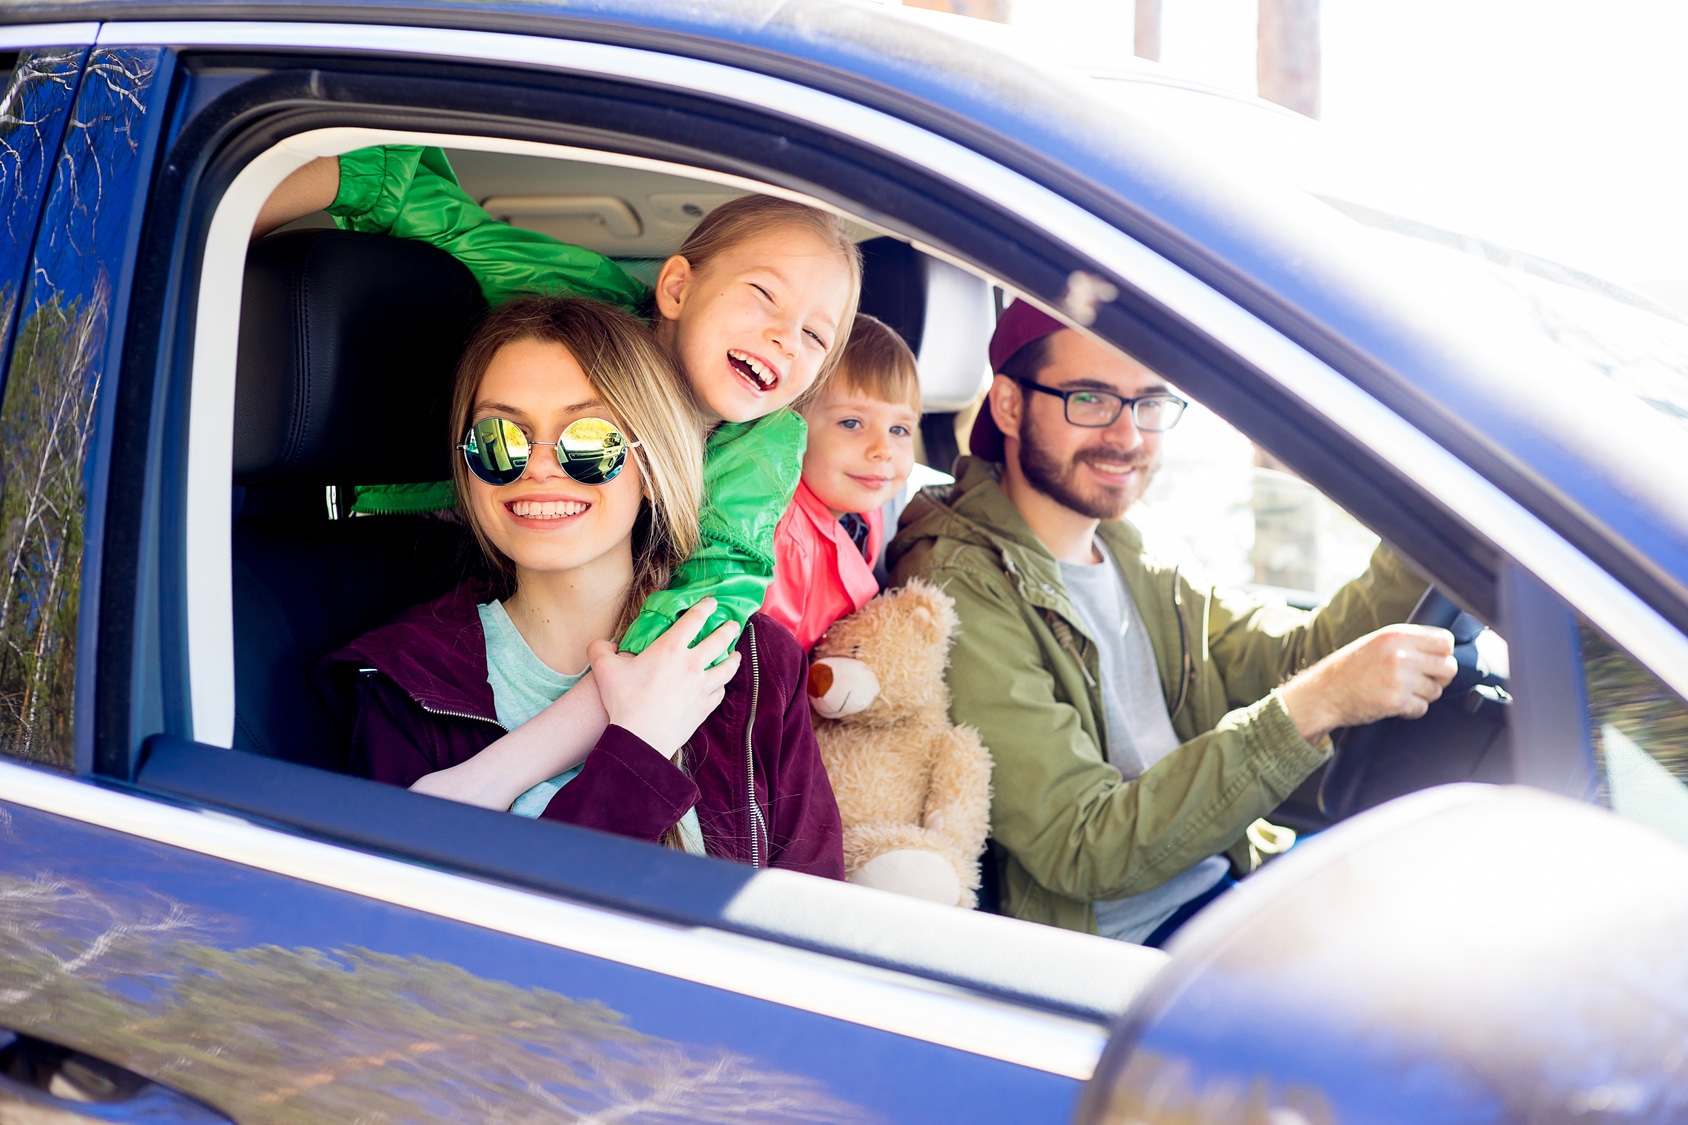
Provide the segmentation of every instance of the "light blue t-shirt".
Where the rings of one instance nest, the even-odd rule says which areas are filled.
[[[539,659],[518,630],[499,601],[477,606],[486,642],[488,681],[493,691],[496,719],[508,730],[519,728],[573,688],[590,669],[572,674],[558,673]],[[558,791],[581,772],[581,764],[526,789],[510,807],[510,812],[528,818],[538,818]],[[689,854],[706,854],[695,807],[687,811],[679,823],[682,840]]]

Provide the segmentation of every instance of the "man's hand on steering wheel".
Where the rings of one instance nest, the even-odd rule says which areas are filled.
[[[1413,624],[1398,624],[1385,627],[1355,641],[1298,674],[1280,689],[1280,698],[1301,735],[1312,744],[1338,728],[1358,726],[1391,717],[1420,718],[1459,670],[1453,654],[1455,638],[1447,629]]]

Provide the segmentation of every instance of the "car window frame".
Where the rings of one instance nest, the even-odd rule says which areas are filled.
[[[929,171],[941,162],[934,153],[953,163],[945,178],[957,192],[980,189],[978,177],[957,174],[958,168],[993,176],[1006,186],[992,195],[997,204],[1022,216],[1036,216],[1047,237],[1061,238],[1069,258],[1109,258],[1110,272],[1174,316],[1249,357],[1253,369],[1352,436],[1362,434],[1368,451],[1382,453],[1393,472],[1411,472],[1417,485],[1430,484],[1431,501],[1529,567],[1563,595],[1574,591],[1576,603],[1589,617],[1671,683],[1688,686],[1688,639],[1665,625],[1656,612],[1496,487],[1291,339],[1155,253],[1052,192],[955,143],[866,107],[749,71],[628,48],[491,33],[434,33],[426,29],[328,27],[259,25],[282,45],[373,44],[378,30],[380,56],[397,50],[444,53],[454,58],[497,55],[507,67],[512,61],[600,73],[670,86],[766,103],[775,92],[786,95],[781,114],[835,119],[850,138]],[[213,742],[232,725],[231,693],[210,690],[217,668],[228,668],[229,641],[213,645],[207,620],[219,613],[190,613],[190,663],[196,688],[193,709]],[[228,44],[254,39],[237,25],[112,25],[102,30],[101,42],[153,37],[169,29],[168,40]],[[1494,618],[1493,587],[1479,580],[1454,593]],[[1063,307],[1058,294],[1041,298],[1070,323],[1087,309]],[[200,386],[195,395],[221,393],[232,411],[230,380]],[[920,248],[954,260],[957,254],[921,240]],[[869,214],[894,229],[907,224]],[[1431,565],[1439,574],[1455,567]],[[193,645],[207,656],[192,656]]]
[[[1046,239],[1060,239],[1068,263],[1096,264],[1095,249],[1113,250],[1113,276],[1133,287],[1134,295],[1184,330],[1201,332],[1209,349],[1217,342],[1249,356],[1248,368],[1300,399],[1295,405],[1333,421],[1350,442],[1365,433],[1359,449],[1375,455],[1384,446],[1383,467],[1400,477],[1408,477],[1403,466],[1411,464],[1410,484],[1420,507],[1439,508],[1468,527],[1508,531],[1512,544],[1541,559],[1534,568],[1555,578],[1554,587],[1575,587],[1587,613],[1590,590],[1634,608],[1639,601],[1495,487],[1292,340],[1150,250],[1037,185],[1019,178],[1013,171],[907,124],[815,91],[806,91],[812,115],[848,118],[833,128],[854,127],[850,140],[862,144],[862,133],[875,132],[860,122],[862,114],[887,127],[872,138],[871,148],[929,173],[934,171],[927,149],[942,150],[955,166],[936,170],[959,196],[966,189],[977,193],[982,166],[1010,186],[992,195],[999,212],[1038,216]],[[221,604],[218,575],[228,571],[214,552],[218,536],[226,546],[226,517],[209,491],[211,483],[226,477],[211,459],[195,462],[184,478],[208,491],[188,507],[188,566],[199,568],[187,584],[189,615],[187,644],[194,724],[184,735],[194,735],[199,741],[222,742],[232,730],[232,682],[221,682],[231,664],[232,634],[228,610],[205,608],[214,598]],[[484,54],[500,53],[508,69],[511,54],[521,63],[560,54],[554,65],[601,72],[613,66],[617,71],[611,81],[626,81],[629,69],[644,83],[664,76],[685,86],[685,75],[674,76],[666,66],[674,57],[599,45],[481,33]],[[270,188],[296,164],[324,149],[296,139],[287,146],[271,149],[271,167],[262,170],[257,160],[248,161],[233,178],[245,197],[232,188],[226,191],[211,225],[226,222],[220,236],[231,245],[244,247],[243,231],[251,218],[230,209],[233,199],[252,214]],[[227,434],[226,416],[232,412],[232,339],[225,334],[219,360],[203,335],[195,349],[193,398],[201,407],[189,428],[190,457],[204,448],[196,434]],[[1458,550],[1437,555],[1424,549],[1447,537],[1446,524],[1431,534],[1411,538],[1414,552],[1434,573],[1463,572],[1452,591],[1490,620],[1500,617],[1494,547],[1485,558],[1459,558]],[[407,29],[402,35],[384,27],[382,50],[369,52],[370,58],[384,58],[394,49],[419,50],[426,41],[456,58],[477,53],[464,47],[462,32],[436,38],[425,29]],[[238,290],[232,254],[213,285],[200,276],[199,325],[215,327],[230,323],[226,308],[214,305]],[[937,238],[890,217],[872,213],[862,216],[913,237],[918,246],[992,277],[1005,274],[939,245]],[[326,29],[296,25],[281,37],[283,45],[334,42],[367,42],[367,29],[343,26]],[[214,29],[181,25],[170,28],[176,41],[198,37],[218,46],[243,40],[238,25],[219,25]],[[499,147],[516,151],[534,151],[508,135],[491,142],[481,135],[418,132],[455,147]],[[761,97],[771,82],[784,91],[791,84],[742,71],[736,73]],[[1377,505],[1345,503],[1342,495],[1332,497],[1378,528]],[[1048,301],[1053,312],[1071,322],[1086,309],[1062,305],[1059,295]],[[729,68],[685,60],[714,79]],[[691,169],[743,186],[745,179],[732,180],[719,168]],[[1280,436],[1273,444],[1291,454],[1290,464],[1313,443],[1291,451]],[[1105,335],[1120,340],[1105,316],[1095,327]],[[1084,235],[1092,252],[1088,261],[1074,249]],[[1154,340],[1132,349],[1153,361]],[[365,133],[340,148],[377,139],[384,134]],[[787,118],[805,108],[788,102],[779,113]],[[416,140],[420,133],[400,131],[383,135]],[[1179,381],[1202,397],[1189,377]],[[816,191],[809,197],[825,204],[824,192]],[[146,37],[159,29],[141,24]],[[624,151],[615,160],[638,159]],[[965,169],[978,174],[965,178],[956,169]],[[687,171],[687,164],[663,169]],[[1112,307],[1094,309],[1095,313],[1113,312]],[[214,303],[208,315],[205,295]],[[692,76],[693,88],[703,80]],[[207,251],[207,271],[213,260]],[[121,30],[112,39],[125,38]]]
[[[108,26],[102,40],[159,39],[187,52],[284,61],[291,48],[304,75],[317,51],[347,67],[372,59],[370,89],[424,67],[434,75],[451,68],[401,58],[427,47],[445,56],[464,88],[546,64],[574,81],[665,92],[780,136],[800,126],[881,167],[874,171],[911,203],[895,216],[859,203],[862,187],[805,185],[791,169],[763,167],[748,181],[822,202],[845,200],[848,211],[913,241],[918,248],[990,278],[1004,278],[1071,325],[1094,316],[1094,331],[1152,363],[1189,365],[1179,384],[1232,418],[1248,418],[1247,433],[1275,450],[1293,451],[1291,465],[1373,527],[1420,543],[1428,570],[1451,575],[1452,593],[1506,628],[1497,588],[1504,547],[1613,621],[1630,612],[1629,634],[1646,639],[1663,621],[1634,611],[1639,601],[1536,517],[1296,341],[1152,249],[1008,166],[876,110],[746,70],[749,90],[791,93],[778,109],[749,104],[744,90],[699,92],[697,85],[729,68],[657,52],[500,34],[241,23]],[[102,680],[102,775],[208,807],[228,807],[233,797],[188,771],[167,787],[143,762],[151,734],[181,745],[195,738],[195,712],[219,680],[202,678],[188,656],[196,638],[182,611],[204,592],[180,576],[207,532],[228,537],[227,496],[186,504],[192,474],[164,451],[193,451],[188,401],[206,411],[199,433],[232,416],[232,352],[219,372],[196,333],[206,290],[238,276],[247,234],[228,205],[231,185],[260,157],[313,128],[344,127],[371,110],[353,100],[298,109],[312,91],[302,82],[284,91],[296,101],[284,120],[238,125],[258,113],[238,98],[222,121],[184,124],[155,191],[159,213],[148,217],[149,250],[163,277],[131,307],[131,316],[155,318],[150,347],[133,348],[125,387],[152,388],[150,406],[126,420],[128,449],[149,451],[129,512],[154,522],[135,531],[126,577],[135,620],[124,640],[146,655],[136,666],[180,670],[191,694],[139,678]],[[379,110],[386,129],[461,137],[462,109]],[[476,127],[502,145],[555,145],[558,126],[525,119]],[[358,849],[416,855],[403,841],[358,837],[350,820],[325,818],[310,830]],[[1080,270],[1118,286],[1119,299],[1093,307],[1066,298],[1067,281]],[[620,160],[650,158],[655,140],[617,137],[594,148]],[[242,813],[288,825],[295,821],[261,792],[248,792]],[[208,272],[210,227],[224,217],[225,273]],[[685,167],[720,176],[744,175],[746,166],[718,154]],[[256,174],[244,185],[247,226],[268,189]],[[624,901],[628,910],[661,913],[669,905],[649,899]],[[200,386],[195,366],[203,360],[225,387]],[[467,42],[499,63],[462,62]],[[565,880],[542,888],[563,896],[584,893]],[[1013,187],[984,199],[980,179]],[[264,172],[272,185],[285,173],[281,161]],[[931,184],[942,185],[942,208],[932,209]],[[684,862],[652,851],[650,862]],[[615,68],[637,60],[632,78]],[[232,630],[232,608],[217,627]],[[226,491],[227,472],[211,482]]]
[[[914,976],[995,1002],[1097,1025],[1116,1015],[1145,976],[1141,950],[1007,921],[1011,933],[969,939],[972,929],[1006,921],[952,910],[912,923],[897,916],[910,906],[843,885],[786,872],[761,872],[598,833],[498,815],[476,826],[463,821],[477,810],[437,802],[403,790],[189,741],[174,734],[192,730],[187,691],[170,691],[182,654],[181,608],[190,594],[183,575],[186,475],[185,406],[195,395],[186,373],[193,369],[199,306],[194,289],[206,282],[193,246],[204,247],[215,212],[196,213],[194,193],[172,191],[172,178],[194,162],[166,157],[154,187],[141,257],[153,270],[125,312],[130,322],[145,322],[126,358],[126,403],[110,441],[146,450],[146,472],[112,476],[113,491],[131,490],[133,505],[119,499],[107,519],[135,513],[141,526],[124,540],[139,557],[107,559],[130,582],[131,603],[121,581],[109,586],[101,627],[130,625],[122,642],[148,653],[130,666],[104,665],[128,676],[102,675],[100,740],[106,751],[92,771],[102,784],[172,805],[203,809],[326,840],[360,854],[379,854],[674,925],[695,926],[761,938]],[[771,878],[810,882],[809,893],[849,898],[793,913],[790,893],[757,890]],[[1078,939],[1082,946],[1054,959],[1064,967],[1029,970],[1050,960],[1048,945]],[[522,859],[534,851],[536,831],[553,846],[548,862],[535,867]],[[370,802],[398,802],[398,814],[370,821]],[[238,173],[218,181],[215,159],[207,173],[216,199]],[[686,892],[723,881],[728,889],[711,899]],[[1004,942],[1027,944],[1027,957],[1003,959]],[[234,263],[244,262],[245,230],[232,242]],[[219,495],[215,514],[227,535],[227,498]],[[191,120],[175,137],[196,142]],[[697,863],[716,870],[716,880],[702,878]],[[188,81],[181,100],[192,105],[196,96]],[[1062,1073],[1078,1073],[1070,1051]],[[230,159],[244,170],[249,150]],[[604,862],[618,848],[623,862]]]

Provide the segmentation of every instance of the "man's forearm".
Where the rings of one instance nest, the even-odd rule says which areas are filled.
[[[1280,700],[1301,737],[1310,744],[1316,744],[1341,724],[1328,690],[1321,682],[1321,664],[1292,679],[1279,690]]]

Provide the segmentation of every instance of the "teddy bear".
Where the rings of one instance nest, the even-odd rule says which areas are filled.
[[[945,680],[948,653],[957,622],[952,599],[931,583],[917,579],[884,593],[833,626],[816,646],[807,682],[817,739],[842,816],[847,878],[854,883],[968,908],[974,907],[989,820],[991,760],[975,729],[950,723],[950,696]]]

